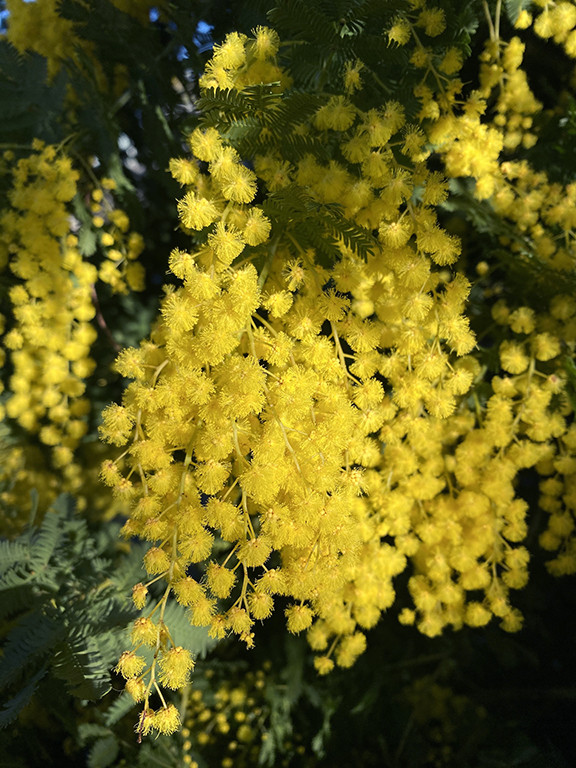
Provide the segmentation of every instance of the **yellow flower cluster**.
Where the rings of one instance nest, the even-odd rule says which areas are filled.
[[[530,446],[537,471],[541,477],[539,507],[549,515],[547,529],[540,535],[540,544],[546,550],[557,553],[546,565],[555,576],[576,573],[576,541],[574,535],[576,508],[576,452],[576,428],[573,422],[573,408],[566,391],[565,355],[573,358],[576,350],[576,303],[572,296],[559,294],[553,298],[547,312],[537,313],[527,307],[520,307],[512,311],[501,301],[494,306],[493,315],[497,323],[508,326],[514,334],[514,340],[501,342],[500,351],[501,366],[509,375],[497,382],[509,404],[513,402],[515,411],[514,426],[534,443]]]
[[[42,491],[41,508],[46,508],[56,493],[65,490],[82,495],[90,470],[75,460],[78,448],[87,431],[91,404],[86,395],[86,381],[96,368],[90,350],[98,334],[91,321],[95,318],[94,286],[98,279],[110,283],[113,290],[126,292],[126,282],[133,290],[142,288],[142,267],[133,261],[142,249],[142,238],[136,233],[125,234],[130,226],[125,212],[114,207],[110,191],[115,186],[111,179],[103,179],[103,187],[93,191],[95,220],[105,205],[105,220],[98,221],[101,245],[107,256],[99,268],[85,259],[79,249],[77,220],[73,217],[70,204],[77,192],[79,176],[68,156],[54,147],[35,140],[30,155],[17,160],[11,151],[4,154],[2,172],[9,178],[8,206],[0,217],[0,267],[9,271],[9,310],[2,320],[0,353],[2,362],[11,365],[5,402],[0,409],[0,417],[11,420],[28,433],[38,436],[39,443],[50,450],[54,475],[31,442],[29,447],[20,447],[3,467],[0,479],[8,494],[3,501],[11,508],[14,499],[24,496],[23,507],[27,507],[30,486]]]
[[[63,17],[58,10],[58,0],[39,0],[32,2],[25,0],[6,0],[6,7],[9,14],[7,38],[19,52],[33,51],[44,57],[47,61],[48,75],[51,79],[66,61],[77,61],[76,47],[80,45],[89,53],[89,46],[79,39],[74,28],[74,23]],[[118,9],[135,17],[143,23],[147,21],[150,8],[162,6],[163,0],[154,3],[147,0],[110,0]]]
[[[34,502],[30,493],[31,487],[37,491],[39,502],[38,507],[42,515],[60,493],[62,483],[55,473],[46,471],[45,458],[38,446],[20,441],[16,443],[4,420],[0,425],[0,531],[2,536],[11,537],[19,534],[30,518]]]
[[[6,7],[9,13],[9,23],[8,40],[21,52],[32,50],[46,58],[49,77],[53,77],[59,70],[63,61],[74,56],[74,47],[76,40],[73,23],[61,16],[58,12],[58,0],[42,0],[38,2],[26,2],[26,0],[7,0]]]
[[[125,294],[130,291],[143,291],[145,272],[143,266],[136,261],[144,249],[144,240],[139,233],[130,231],[130,221],[125,211],[115,205],[110,193],[116,186],[112,179],[102,179],[102,185],[92,191],[91,213],[93,227],[99,231],[101,247],[106,257],[101,263],[98,269],[98,280],[109,285],[113,293]]]
[[[487,492],[496,516],[491,525],[497,536],[481,556],[485,573],[471,582],[486,593],[481,607],[468,604],[465,622],[479,625],[490,619],[490,612],[502,617],[506,629],[519,627],[520,617],[508,604],[506,587],[522,587],[527,581],[528,550],[511,545],[526,538],[526,504],[514,496],[517,471],[534,466],[546,479],[541,482],[540,507],[551,514],[548,530],[541,537],[542,547],[559,553],[547,566],[557,575],[576,571],[573,537],[573,436],[573,410],[566,391],[565,356],[573,357],[575,348],[573,299],[559,292],[552,300],[547,313],[538,313],[526,306],[508,308],[502,301],[493,308],[494,321],[507,330],[501,334],[500,363],[504,375],[491,380],[493,395],[469,417],[468,434],[454,452],[456,487],[465,490],[458,454],[467,460],[464,477],[475,462],[462,446],[478,441],[483,462],[506,460],[502,469],[494,468],[500,475],[497,498]],[[502,150],[534,146],[532,117],[542,108],[533,95],[521,66],[525,47],[516,36],[506,43],[499,38],[499,18],[490,21],[491,36],[481,57],[480,89],[471,93],[460,109],[450,106],[426,131],[443,156],[448,177],[473,177],[477,199],[489,198],[496,215],[513,225],[512,236],[500,238],[501,244],[520,259],[537,259],[551,269],[566,273],[574,271],[573,186],[550,182],[545,172],[533,170],[526,161],[512,161],[499,157]],[[564,43],[571,38],[575,5],[562,3],[537,3],[545,8],[534,27],[537,34]],[[430,566],[424,561],[423,572],[428,573],[423,595],[413,579],[410,586],[419,612],[405,611],[402,618],[410,623],[417,614],[429,627],[425,617],[430,587]],[[530,15],[522,11],[516,27],[525,29],[533,22]],[[490,119],[480,123],[480,116],[488,113],[488,98],[497,95]],[[477,491],[478,476],[471,473],[473,489]],[[501,504],[508,498],[508,512]],[[451,522],[459,517],[451,511]]]
[[[225,41],[220,45],[215,46],[212,58],[207,64],[204,73],[200,79],[200,86],[204,89],[214,88],[227,89],[240,89],[245,86],[256,83],[273,83],[279,81],[284,88],[291,82],[286,72],[276,64],[275,57],[281,41],[273,29],[258,26],[254,39],[250,40],[246,35],[234,32],[228,35]]]
[[[576,245],[573,228],[575,219],[576,184],[571,183],[566,185],[550,182],[544,171],[535,171],[524,161],[509,161],[501,164],[501,183],[492,200],[495,211],[503,218],[514,224],[519,237],[503,239],[502,243],[521,258],[528,254],[535,257],[549,268],[566,273],[573,271],[576,264]]]
[[[397,483],[381,443],[402,439],[410,422],[419,425],[449,417],[472,384],[475,366],[466,356],[476,344],[463,311],[470,287],[465,279],[444,269],[459,258],[460,241],[439,227],[434,208],[448,194],[443,178],[424,167],[418,130],[406,125],[402,107],[395,102],[363,114],[342,97],[329,100],[304,126],[312,136],[334,135],[347,162],[323,165],[309,155],[293,166],[270,154],[256,157],[253,171],[244,166],[236,150],[214,129],[196,130],[189,139],[194,158],[172,162],[174,177],[191,185],[177,204],[183,228],[199,232],[200,245],[190,252],[173,251],[168,264],[181,286],[167,291],[154,333],[139,349],[126,349],[116,361],[119,372],[134,381],[127,387],[122,404],[105,408],[100,435],[111,444],[126,447],[116,462],[105,462],[101,475],[117,496],[129,499],[133,509],[123,531],[154,543],[144,560],[152,582],[164,577],[169,584],[159,605],[161,614],[171,591],[189,609],[191,623],[208,626],[216,638],[232,632],[252,646],[254,622],[270,616],[276,596],[291,599],[285,610],[288,632],[308,631],[319,672],[350,666],[365,647],[364,633],[394,601],[392,578],[403,570],[414,547],[381,539],[406,533],[393,510],[372,495],[382,476],[391,489]],[[379,232],[367,261],[341,241],[341,259],[330,269],[321,267],[314,249],[298,243],[297,232],[275,230],[261,207],[253,202],[258,187],[274,191],[294,182],[321,205],[338,199],[351,222]],[[245,81],[267,30],[259,30],[254,43],[232,38],[236,59],[226,58],[228,77],[233,70]],[[439,493],[446,485],[428,454],[421,481]],[[166,650],[162,620],[149,627],[161,660]],[[388,145],[399,136],[407,161],[400,163]],[[156,682],[154,667],[137,674],[148,675],[144,708]],[[188,575],[190,564],[205,563],[205,576],[200,582]],[[215,536],[228,543],[226,557],[216,557]],[[139,608],[145,605],[147,584],[134,597]],[[259,277],[252,261],[266,264]],[[207,164],[208,173],[201,172],[198,160]]]
[[[448,178],[469,177],[475,181],[474,194],[478,200],[489,200],[499,217],[513,224],[518,237],[503,240],[503,244],[522,257],[527,253],[538,258],[554,269],[567,272],[574,268],[574,198],[576,190],[573,184],[551,183],[545,171],[535,171],[526,160],[509,160],[501,156],[503,150],[509,151],[521,146],[527,150],[536,144],[537,137],[533,130],[533,118],[541,109],[529,86],[525,72],[521,68],[525,46],[516,35],[506,42],[499,35],[499,18],[490,21],[491,35],[480,58],[480,87],[473,91],[461,105],[452,98],[453,88],[462,88],[459,80],[446,78],[432,62],[414,93],[439,103],[435,115],[429,110],[428,121],[423,127],[429,139],[442,156]],[[567,2],[540,4],[546,6],[538,19],[554,19],[554,35],[571,28],[567,20],[576,14],[576,6]],[[517,26],[524,29],[531,24],[531,17],[522,11]],[[420,44],[416,36],[414,44],[417,51]],[[542,30],[535,27],[535,31],[543,37]],[[488,109],[488,105],[493,99],[495,104]]]
[[[526,10],[522,11],[517,21],[516,26],[521,29],[526,29],[533,23],[534,33],[546,40],[551,39],[557,44],[562,46],[567,54],[572,58],[576,58],[576,6],[567,0],[534,0],[534,5],[540,9],[535,18]]]
[[[72,482],[74,477],[80,487],[79,467],[72,463],[74,451],[87,429],[85,417],[91,407],[84,397],[84,379],[94,371],[94,363],[90,356],[90,348],[97,335],[90,323],[95,314],[91,296],[91,286],[96,278],[96,268],[82,260],[76,236],[70,233],[70,216],[68,205],[76,193],[78,174],[72,167],[70,159],[55,148],[36,142],[34,153],[12,164],[13,184],[9,196],[11,207],[0,217],[0,261],[7,265],[16,279],[9,293],[13,323],[2,338],[3,347],[9,351],[13,372],[9,382],[11,393],[6,402],[6,414],[28,432],[38,433],[41,442],[51,447],[53,463]]]
[[[529,86],[526,74],[521,66],[526,45],[516,36],[505,42],[496,39],[488,41],[484,51],[481,55],[480,82],[481,87],[478,93],[487,102],[493,93],[497,91],[494,109],[496,113],[492,123],[503,131],[503,147],[509,151],[521,145],[527,149],[536,144],[537,136],[530,131],[533,124],[533,117],[542,109],[542,105],[536,100]]]
[[[496,22],[482,62],[479,88],[459,103],[461,57],[454,47],[427,48],[420,38],[440,36],[446,23],[442,10],[412,1],[412,11],[397,18],[388,33],[390,43],[413,47],[411,63],[424,74],[413,92],[421,104],[416,123],[408,122],[403,106],[393,100],[364,112],[350,98],[362,85],[360,64],[348,61],[343,78],[345,94],[329,96],[315,113],[285,130],[333,148],[332,159],[284,154],[280,145],[245,162],[225,129],[196,129],[189,138],[192,156],[172,160],[170,170],[184,188],[178,207],[182,228],[194,238],[194,247],[170,253],[169,267],[177,282],[167,289],[151,338],[119,355],[116,369],[129,380],[122,403],[105,408],[100,436],[123,453],[102,466],[102,480],[132,506],[123,534],[143,538],[152,544],[143,561],[150,580],[135,587],[134,604],[144,610],[152,582],[168,582],[161,600],[136,621],[133,639],[156,649],[150,666],[142,659],[121,669],[136,700],[145,702],[139,731],[161,730],[148,698],[169,680],[159,670],[175,649],[163,618],[170,595],[189,609],[190,621],[220,638],[231,632],[252,647],[254,623],[269,617],[276,601],[283,605],[288,632],[306,632],[319,674],[352,665],[366,645],[365,633],[395,601],[393,578],[410,566],[409,590],[415,607],[403,609],[399,619],[432,637],[447,627],[483,626],[496,616],[506,631],[519,630],[523,616],[511,605],[510,592],[527,584],[529,555],[526,546],[528,505],[517,492],[519,471],[532,467],[542,476],[540,505],[551,517],[541,545],[558,554],[548,567],[556,574],[576,572],[574,525],[576,441],[563,366],[576,341],[576,306],[568,295],[554,296],[546,313],[499,302],[493,307],[498,376],[483,363],[465,309],[472,285],[457,269],[461,242],[439,224],[437,209],[447,199],[450,178],[468,177],[475,181],[475,194],[515,226],[518,238],[502,243],[514,252],[528,246],[557,270],[572,268],[572,190],[550,184],[526,164],[503,160],[500,153],[534,144],[531,119],[539,109],[521,69],[523,47],[517,38],[501,43]],[[217,49],[201,81],[204,88],[237,89],[273,80],[277,108],[291,77],[277,66],[277,34],[259,27],[253,39],[234,33]],[[310,217],[322,217],[335,202],[352,228],[374,235],[367,256],[341,234],[333,239],[339,256],[327,265],[319,244],[306,236],[306,225],[276,220],[269,198],[298,191],[311,200]],[[427,160],[434,149],[444,159],[445,174],[431,169]],[[495,94],[493,120],[482,118]]]

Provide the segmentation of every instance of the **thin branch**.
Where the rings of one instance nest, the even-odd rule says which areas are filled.
[[[96,311],[96,321],[108,339],[114,349],[118,354],[122,348],[114,338],[103,316],[96,289],[94,283],[91,286],[91,294],[92,302]]]

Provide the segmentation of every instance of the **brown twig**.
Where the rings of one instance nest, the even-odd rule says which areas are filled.
[[[91,296],[94,307],[96,311],[96,321],[107,337],[116,352],[120,352],[122,347],[114,338],[103,316],[100,305],[95,286],[93,283],[91,286]]]

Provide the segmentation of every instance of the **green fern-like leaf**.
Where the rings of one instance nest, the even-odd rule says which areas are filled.
[[[19,689],[18,693],[8,700],[0,711],[0,728],[5,728],[16,719],[24,707],[29,704],[40,681],[45,675],[47,671],[47,665],[44,665],[41,669],[36,672],[27,682],[24,686]]]
[[[0,141],[7,142],[16,141],[20,143],[30,142],[35,136],[53,142],[61,137],[58,122],[65,94],[66,84],[66,76],[62,70],[48,85],[46,60],[38,54],[19,55],[14,47],[5,38],[0,40],[0,110],[2,117],[0,124]]]
[[[124,646],[126,626],[133,617],[134,607],[124,606],[119,590],[107,576],[113,568],[111,559],[105,556],[110,539],[92,537],[85,521],[75,515],[73,500],[68,496],[61,496],[46,514],[41,525],[26,532],[8,546],[2,546],[4,572],[0,579],[1,602],[0,615],[12,617],[12,625],[6,637],[0,662],[0,688],[5,698],[13,697],[16,686],[24,686],[33,696],[35,687],[27,688],[40,667],[47,667],[53,677],[64,681],[73,695],[83,699],[99,699],[110,687],[110,669]],[[119,568],[120,573],[133,571],[132,559],[126,558],[131,566],[127,569]],[[19,700],[10,709],[10,717]]]
[[[110,727],[115,725],[126,715],[134,709],[134,701],[130,695],[126,693],[123,693],[116,698],[106,711],[104,719],[105,724]]]
[[[208,89],[198,101],[198,108],[203,114],[205,124],[222,126],[222,124],[240,121],[244,121],[248,124],[255,123],[264,126],[272,123],[277,119],[275,114],[280,102],[280,96],[275,90],[276,84],[262,84],[244,88],[240,91],[221,89],[216,88]]]
[[[5,593],[19,588],[23,588],[31,582],[31,574],[20,567],[20,563],[16,563],[14,568],[10,569],[5,573],[2,576],[0,580],[0,593]]]
[[[22,541],[0,541],[0,574],[4,573],[9,568],[15,565],[16,563],[21,562],[27,559],[29,554],[28,548]]]
[[[110,735],[111,732],[109,727],[108,727],[99,723],[87,722],[78,724],[78,737],[81,743],[85,743],[90,741]]]
[[[5,589],[0,591],[1,596],[0,603],[0,621],[17,615],[28,610],[33,607],[37,599],[33,585],[25,581],[27,580],[15,572],[11,572],[8,579],[3,580]]]
[[[62,521],[65,514],[59,510],[54,509],[49,511],[45,517],[43,524],[36,535],[32,539],[30,550],[30,569],[35,572],[42,570],[46,566],[57,547],[61,543],[62,531]]]
[[[327,204],[319,203],[296,184],[291,184],[280,190],[271,194],[263,205],[264,210],[277,227],[290,232],[303,248],[312,247],[332,261],[341,255],[337,244],[340,239],[360,256],[366,258],[376,243],[370,232],[352,222],[343,215],[341,207],[336,204]]]
[[[118,741],[115,735],[112,734],[98,739],[91,748],[88,760],[88,768],[107,768],[115,762],[119,752],[119,746]]]
[[[323,13],[318,8],[318,4],[313,5],[302,0],[284,0],[268,13],[268,17],[273,25],[286,31],[291,37],[310,42],[319,42],[324,45],[337,44],[339,39],[337,30],[333,22]]]
[[[192,626],[188,618],[186,610],[180,605],[174,602],[170,602],[166,609],[164,618],[166,625],[170,627],[170,631],[175,643],[188,649],[194,657],[205,658],[211,649],[215,647],[218,641],[210,637],[206,627],[200,627]]]
[[[99,699],[111,688],[110,677],[108,673],[109,664],[100,651],[98,641],[92,638],[73,636],[67,638],[56,647],[52,663],[52,671],[55,676],[65,681],[74,696],[82,699],[95,700]]]
[[[4,647],[3,655],[0,660],[0,690],[16,682],[32,664],[33,666],[43,662],[61,635],[62,629],[49,618],[38,611],[34,611],[22,619],[11,632]]]

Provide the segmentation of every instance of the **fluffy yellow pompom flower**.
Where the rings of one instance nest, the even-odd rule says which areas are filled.
[[[425,8],[419,15],[417,22],[418,26],[423,27],[426,35],[430,37],[435,37],[441,34],[446,29],[445,11],[440,8]]]
[[[209,245],[214,249],[218,260],[218,268],[222,269],[229,266],[234,260],[244,249],[245,243],[241,235],[238,231],[228,227],[222,222],[218,222],[214,231],[209,234],[208,241]]]
[[[532,345],[536,359],[542,361],[552,360],[559,355],[561,351],[561,347],[559,339],[548,333],[541,333],[536,335],[532,341]]]
[[[129,678],[136,677],[145,668],[145,659],[132,652],[124,652],[120,658],[116,667],[115,666],[115,671],[127,679]]]
[[[221,187],[223,196],[228,200],[238,203],[248,203],[252,201],[256,193],[257,188],[256,181],[256,177],[253,172],[241,165],[236,165],[226,172],[221,179]]]
[[[158,574],[167,571],[170,565],[170,560],[166,552],[162,549],[157,547],[153,547],[144,555],[144,566],[149,574]]]
[[[228,597],[236,581],[236,576],[232,570],[214,562],[210,562],[206,573],[208,586],[213,594],[217,597],[224,598]]]
[[[128,436],[132,432],[133,426],[133,422],[131,416],[127,410],[121,406],[115,404],[111,404],[105,408],[102,414],[103,423],[99,428],[101,438],[115,445],[120,445],[124,444]]]
[[[132,677],[127,680],[125,685],[125,689],[127,693],[131,696],[134,702],[140,702],[144,700],[146,693],[146,686],[143,680]]]
[[[169,169],[172,177],[182,185],[190,185],[194,183],[198,177],[199,173],[197,165],[187,158],[174,158],[170,160]]]
[[[143,608],[146,603],[147,598],[148,594],[148,590],[146,586],[142,583],[138,583],[133,587],[132,592],[132,596],[133,602],[135,606],[139,610]]]
[[[229,34],[221,45],[214,45],[213,63],[226,69],[236,69],[242,65],[246,59],[246,55],[245,44],[247,39],[245,35],[235,32]]]
[[[162,655],[160,661],[160,670],[161,668],[160,681],[161,685],[174,690],[181,688],[188,682],[190,673],[195,665],[189,652],[181,646],[177,646],[165,651]]]
[[[199,230],[208,226],[214,222],[218,216],[218,212],[214,203],[203,197],[198,197],[194,192],[190,191],[182,199],[178,201],[178,212],[183,225],[188,228]]]
[[[287,608],[285,612],[287,620],[287,627],[289,632],[294,633],[298,633],[310,627],[313,615],[309,607],[305,605],[295,605]]]
[[[330,130],[344,131],[348,129],[354,121],[356,113],[355,107],[343,96],[334,96],[316,113],[315,122],[316,127],[322,130],[332,129]]]
[[[173,704],[169,704],[155,712],[152,719],[151,726],[161,734],[165,735],[169,735],[179,730],[181,724],[179,712]]]
[[[363,653],[366,647],[366,639],[364,634],[357,632],[353,634],[345,637],[339,643],[336,654],[336,661],[339,666],[345,668],[351,667],[357,659],[359,655]]]
[[[261,209],[255,207],[250,210],[250,212],[246,220],[242,232],[242,236],[246,243],[251,246],[256,246],[266,242],[269,236],[271,227],[270,221],[263,213]]]
[[[152,646],[156,644],[158,638],[159,630],[158,626],[148,618],[144,617],[140,617],[134,622],[131,636],[133,645],[137,646],[141,644]]]
[[[200,160],[207,162],[215,160],[222,150],[222,141],[219,134],[214,127],[204,130],[197,128],[190,136],[188,140],[191,149],[194,155]]]
[[[259,60],[272,59],[276,54],[280,44],[280,39],[276,31],[270,28],[261,26],[257,26],[254,31],[255,37],[253,44],[253,48],[254,56]]]
[[[512,374],[519,374],[525,371],[529,364],[529,359],[524,349],[524,346],[515,342],[506,341],[501,344],[499,352],[502,368]]]
[[[334,668],[334,661],[327,656],[316,656],[314,659],[314,666],[317,671],[320,675],[325,675],[331,672]]]
[[[410,26],[407,20],[400,17],[394,21],[392,26],[387,32],[389,44],[391,43],[395,43],[402,46],[408,43],[411,37],[411,33]]]
[[[249,597],[248,602],[249,600],[250,612],[254,619],[261,620],[268,618],[272,613],[274,604],[272,596],[264,592],[252,592]]]

